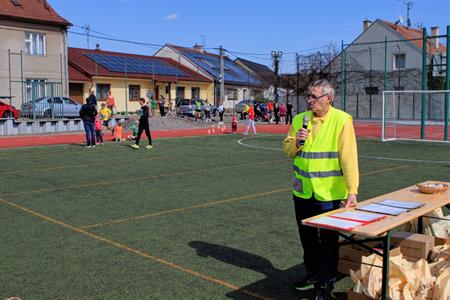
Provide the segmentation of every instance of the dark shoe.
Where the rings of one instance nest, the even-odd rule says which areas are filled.
[[[318,288],[316,286],[316,289],[315,300],[329,300],[336,299],[331,296],[331,292],[334,287],[334,284],[332,283],[327,284],[329,285],[322,286]]]
[[[297,282],[295,282],[293,286],[294,290],[303,291],[309,290],[314,288],[315,283],[316,285],[316,280],[310,276],[306,275],[304,278]]]
[[[324,289],[319,288],[317,290],[316,288],[316,293],[314,299],[317,300],[325,300],[325,296],[323,290]]]

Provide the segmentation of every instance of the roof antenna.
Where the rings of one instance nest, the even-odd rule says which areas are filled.
[[[408,28],[412,26],[411,25],[410,12],[414,4],[412,1],[403,0],[403,3],[406,5],[407,9],[407,26]]]

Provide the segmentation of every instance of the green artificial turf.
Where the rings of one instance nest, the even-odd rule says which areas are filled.
[[[130,148],[127,143],[108,143],[95,149],[87,149],[74,145],[0,150],[0,160],[3,170],[0,192],[0,299],[16,296],[27,299],[252,299],[258,296],[281,299],[307,298],[311,295],[292,292],[290,285],[305,273],[290,191],[292,163],[281,151],[282,135],[270,135],[245,138],[241,136],[224,135],[156,140],[152,150]],[[438,144],[400,143],[381,143],[375,140],[365,139],[358,141],[360,172],[360,201],[429,179],[450,181],[450,146]],[[353,285],[348,277],[337,282],[335,291],[342,294]]]

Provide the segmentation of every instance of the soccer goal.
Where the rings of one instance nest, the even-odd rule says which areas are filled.
[[[449,104],[450,90],[432,90],[428,91],[383,91],[382,102],[382,141],[408,140],[419,141],[449,142]]]

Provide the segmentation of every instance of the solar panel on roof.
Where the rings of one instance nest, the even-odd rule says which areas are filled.
[[[253,84],[257,85],[261,84],[261,81],[246,70],[242,68],[234,62],[229,59],[225,57],[224,61],[225,81],[238,83],[245,84]],[[194,53],[189,51],[185,51],[181,50],[182,53],[202,68],[212,75],[218,78],[219,74],[220,64],[220,58],[216,56],[208,55],[201,53]]]
[[[161,75],[187,77],[188,75],[174,66],[164,61],[155,59],[150,59],[134,57],[122,56],[115,56],[104,54],[84,53],[85,56],[96,62],[108,70],[112,72],[132,73]]]

